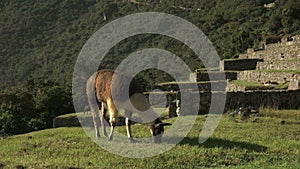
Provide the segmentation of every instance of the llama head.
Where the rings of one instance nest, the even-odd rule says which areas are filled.
[[[155,143],[161,143],[163,134],[164,134],[164,126],[168,126],[172,124],[169,123],[156,123],[158,124],[154,124],[150,126],[150,130],[153,136],[154,142]]]

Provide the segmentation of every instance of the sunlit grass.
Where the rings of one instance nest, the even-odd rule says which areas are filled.
[[[233,82],[232,80],[233,84],[241,86],[262,86],[262,84],[258,82],[250,82],[239,80],[233,80]]]
[[[297,168],[299,165],[300,136],[299,125],[299,110],[285,110],[281,111],[268,109],[260,109],[260,115],[238,122],[234,122],[228,115],[224,115],[221,120],[218,127],[210,139],[203,144],[198,144],[198,137],[206,117],[205,115],[199,115],[194,126],[185,139],[182,141],[171,150],[157,156],[140,159],[132,159],[113,154],[100,147],[89,138],[81,127],[60,128],[44,130],[21,135],[13,136],[0,140],[0,164],[6,165],[8,169],[20,165],[29,168],[117,168],[205,168],[209,167],[220,168]],[[133,125],[132,134],[136,137],[151,137],[146,125]],[[116,128],[118,132],[125,134],[126,132],[124,125]],[[164,120],[173,124],[176,120],[176,118]],[[285,123],[281,123],[284,119]]]

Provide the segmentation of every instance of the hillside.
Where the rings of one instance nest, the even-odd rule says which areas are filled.
[[[275,0],[266,0],[244,1],[237,0],[229,1],[209,0],[195,1],[189,0],[185,1],[179,0],[175,1],[159,0],[152,1],[148,0],[124,1],[86,0],[55,0],[51,1],[13,0],[1,0],[0,5],[0,82],[0,90],[13,86],[22,86],[31,80],[40,83],[54,83],[65,86],[70,86],[74,66],[78,53],[88,38],[97,30],[108,22],[123,16],[134,13],[152,11],[169,13],[184,18],[199,27],[211,40],[222,58],[232,58],[249,47],[256,47],[263,38],[270,35],[287,35],[299,33],[300,21],[300,2],[289,0],[276,0],[274,8],[267,8],[263,6]],[[142,35],[140,36],[132,37],[113,48],[106,58],[103,67],[108,68],[113,68],[126,56],[137,49],[152,47],[157,47],[169,50],[182,57],[192,69],[200,68],[201,64],[187,47],[182,47],[181,43],[167,37],[152,35]],[[151,80],[151,77],[145,77],[145,80]]]
[[[16,166],[22,166],[28,168],[63,168],[67,169],[76,168],[114,168],[172,168],[176,169],[183,168],[262,168],[297,168],[299,164],[299,119],[294,116],[287,116],[287,112],[278,112],[270,117],[271,114],[266,114],[261,117],[254,117],[239,123],[233,122],[228,116],[224,116],[212,137],[203,144],[198,144],[199,130],[203,125],[205,119],[204,115],[198,116],[196,123],[186,138],[172,149],[162,154],[152,157],[140,159],[121,157],[103,149],[95,144],[91,140],[84,132],[82,128],[73,127],[65,128],[49,129],[5,138],[0,140],[1,149],[0,154],[0,166],[7,166],[3,168],[16,168]],[[139,137],[146,137],[148,133],[147,128],[143,125],[133,125],[133,135]],[[116,127],[117,131],[126,134],[125,127]],[[160,146],[168,145],[171,138],[165,138],[164,143]],[[300,113],[296,111],[292,112],[290,110],[288,113],[295,115]],[[168,119],[168,122],[174,123],[175,119]],[[124,145],[131,146],[126,143],[120,142],[120,146]],[[281,123],[284,119],[285,124]]]

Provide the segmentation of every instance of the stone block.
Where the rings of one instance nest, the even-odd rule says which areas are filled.
[[[288,90],[299,90],[300,88],[300,75],[294,75],[294,76],[290,81],[288,88]]]

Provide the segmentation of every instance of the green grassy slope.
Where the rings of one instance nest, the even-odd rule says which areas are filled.
[[[208,141],[203,144],[198,145],[198,140],[199,132],[205,120],[205,116],[198,116],[195,126],[184,140],[171,150],[160,155],[154,157],[142,159],[132,159],[118,156],[104,150],[91,141],[89,137],[85,134],[82,128],[65,128],[51,129],[20,135],[10,137],[0,140],[1,149],[0,154],[1,158],[0,163],[10,168],[19,165],[31,168],[118,168],[203,168],[207,167],[224,168],[297,168],[300,162],[299,160],[300,156],[299,151],[300,146],[299,123],[299,111],[292,111],[293,116],[279,116],[284,112],[277,112],[275,117],[266,117],[273,113],[268,112],[261,117],[255,117],[239,123],[234,122],[227,116],[223,116],[222,120],[214,134]],[[132,127],[135,136],[142,137],[148,134],[146,126],[136,125]],[[125,127],[117,127],[118,131],[125,134]],[[176,118],[167,120],[172,123]],[[282,120],[285,120],[285,124],[281,124]]]

